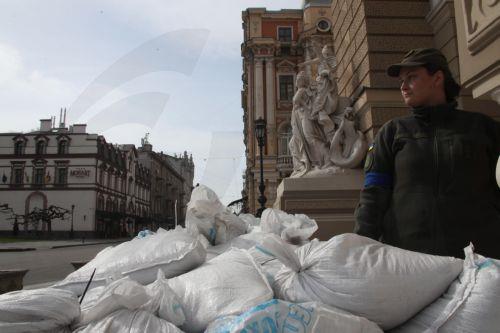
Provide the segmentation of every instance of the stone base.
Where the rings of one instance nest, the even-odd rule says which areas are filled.
[[[28,270],[0,270],[0,294],[23,289],[23,279]]]
[[[336,235],[348,232],[352,232],[354,227],[354,211],[359,201],[360,191],[363,185],[364,179],[364,175],[361,169],[346,170],[342,173],[335,174],[327,177],[309,178],[287,178],[282,181],[277,190],[277,198],[274,207],[282,210],[290,214],[305,214],[314,219],[318,222],[319,230],[312,236],[323,240],[327,240]]]

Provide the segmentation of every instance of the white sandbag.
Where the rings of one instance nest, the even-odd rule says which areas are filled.
[[[318,228],[316,221],[303,214],[288,214],[278,209],[266,208],[262,214],[261,219],[261,228],[262,232],[266,232],[276,234],[286,241],[293,244],[302,244],[308,241],[308,240]]]
[[[72,292],[53,288],[43,288],[39,289],[16,291],[0,295],[0,332],[5,333],[30,332],[53,331],[63,331],[80,316],[80,308],[78,298]]]
[[[248,233],[253,232],[261,232],[260,223],[261,223],[261,219],[251,214],[239,214],[238,217],[244,221],[247,225],[247,231]]]
[[[79,322],[75,325],[78,327],[88,325],[89,323],[98,321],[115,311],[121,309],[135,310],[149,301],[150,297],[145,287],[127,277],[113,282],[104,288],[101,295],[91,304],[87,305],[81,309],[81,316]]]
[[[178,326],[184,323],[185,317],[177,295],[171,290],[162,270],[158,270],[158,277],[156,281],[147,286],[143,286],[127,277],[111,282],[106,287],[99,287],[92,289],[89,301],[86,294],[82,303],[80,320],[74,327],[86,326],[90,323],[99,321],[110,314],[120,309],[137,310],[135,309],[146,311]],[[96,297],[97,290],[101,293]]]
[[[216,317],[243,313],[248,309],[272,298],[273,294],[269,285],[252,258],[246,251],[233,249],[211,260],[193,271],[169,280],[169,285],[179,298],[186,317],[186,322],[181,328],[187,332],[202,332]]]
[[[225,243],[233,238],[246,233],[248,228],[247,223],[234,214],[225,206],[221,203],[214,191],[204,185],[199,185],[193,189],[190,201],[187,206],[186,219],[186,227],[188,231],[195,235],[199,233],[207,238],[212,245],[217,245]]]
[[[180,300],[175,293],[170,287],[162,271],[158,269],[158,276],[156,281],[145,287],[150,300],[139,308],[140,309],[149,312],[177,326],[181,326],[185,321],[185,317]]]
[[[125,332],[130,333],[182,333],[182,331],[174,325],[145,311],[139,310],[132,311],[127,309],[123,309],[114,312],[106,317],[98,321],[90,323],[89,325],[81,327],[72,333],[121,333]]]
[[[97,269],[90,288],[106,285],[106,278],[113,276],[123,277],[127,276],[141,284],[148,284],[155,281],[158,269],[162,270],[168,278],[182,274],[200,265],[205,261],[206,251],[199,239],[184,230],[178,230],[166,231],[160,228],[157,233],[144,238],[137,238],[114,247],[107,248],[102,251],[91,261],[76,271],[70,274],[63,280],[56,284],[55,287],[70,290],[81,295],[95,268]]]
[[[467,332],[495,333],[500,331],[500,260],[489,259],[473,253],[471,245],[465,251],[466,256],[463,271],[446,292],[446,293],[406,323],[390,332],[402,333],[441,332],[446,333]]]
[[[305,333],[328,332],[369,333],[382,333],[382,330],[374,323],[364,318],[358,317],[341,310],[326,306],[320,303],[314,302],[301,303],[297,304],[286,302],[281,300],[273,299],[273,300],[263,303],[238,316],[231,316],[219,318],[209,325],[205,333],[229,333],[246,332],[259,333],[282,332],[298,332]]]
[[[385,330],[395,327],[410,318],[441,295],[462,270],[463,260],[450,257],[434,256],[400,249],[354,234],[343,234],[332,238],[327,242],[307,245],[297,249],[296,253],[286,248],[287,244],[276,237],[267,237],[261,246],[261,249],[278,257],[287,267],[277,273],[273,288],[278,298],[293,302],[319,301],[325,304],[340,308],[358,316],[364,317],[376,323]]]
[[[241,235],[232,239],[226,243],[214,246],[209,246],[207,249],[207,256],[206,261],[210,260],[219,255],[231,249],[231,248],[244,249],[246,250],[251,248],[260,243],[268,234],[260,232],[253,232],[247,234]]]

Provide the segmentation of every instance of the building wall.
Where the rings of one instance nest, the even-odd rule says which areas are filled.
[[[303,49],[299,41],[303,27],[301,10],[268,11],[262,8],[250,8],[242,13],[245,40],[242,46],[243,66],[244,70],[243,78],[242,104],[244,111],[244,141],[246,146],[247,168],[245,174],[245,187],[243,195],[248,197],[247,204],[249,211],[254,213],[259,206],[257,201],[259,194],[258,188],[260,180],[260,154],[254,132],[255,120],[261,117],[266,120],[267,126],[266,130],[267,140],[263,150],[265,194],[267,201],[266,206],[272,206],[276,197],[276,189],[282,178],[288,176],[291,171],[291,157],[279,150],[280,129],[286,129],[290,121],[292,106],[292,100],[280,100],[280,77],[285,76],[291,76],[294,82],[297,71],[297,65],[303,61]],[[278,40],[278,27],[292,27],[292,41],[284,42]]]

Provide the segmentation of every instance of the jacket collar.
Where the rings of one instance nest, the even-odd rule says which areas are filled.
[[[423,120],[427,122],[443,120],[449,117],[455,111],[457,104],[455,100],[453,102],[445,104],[434,106],[429,106],[412,108],[411,111],[415,118]]]

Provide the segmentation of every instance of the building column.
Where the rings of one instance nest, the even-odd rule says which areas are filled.
[[[275,104],[275,77],[274,62],[272,58],[268,58],[266,61],[266,100],[267,122],[267,133],[268,137],[267,139],[268,155],[277,155],[277,150],[276,127]]]
[[[254,120],[261,117],[264,118],[264,110],[263,77],[263,59],[256,58],[254,62],[254,69],[255,73],[254,78],[254,96],[255,116]]]

